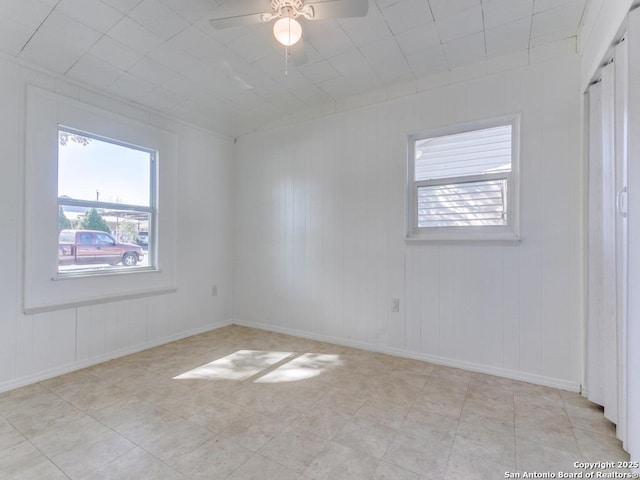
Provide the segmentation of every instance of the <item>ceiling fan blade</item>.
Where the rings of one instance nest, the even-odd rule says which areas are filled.
[[[304,42],[301,40],[295,44],[289,47],[288,46],[288,51],[290,59],[294,66],[300,66],[308,62],[308,58],[305,47]]]
[[[265,14],[269,15],[273,13],[271,7],[269,0],[233,0],[225,3],[218,8],[213,12],[215,16],[210,21],[211,26],[217,29],[221,29],[262,23],[263,21],[262,15]]]
[[[222,29],[256,24],[263,23],[263,13],[255,13],[253,14],[249,14],[225,17],[211,19],[209,22],[212,27],[218,29]]]
[[[326,0],[318,2],[304,4],[312,7],[314,12],[313,20],[317,20],[350,17],[362,17],[367,15],[369,6],[368,0]]]

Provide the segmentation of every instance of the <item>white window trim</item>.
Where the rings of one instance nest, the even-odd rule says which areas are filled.
[[[520,114],[509,115],[432,129],[409,135],[407,145],[406,214],[406,233],[405,242],[410,243],[425,243],[441,241],[499,241],[516,242],[520,240],[520,157]],[[499,126],[511,124],[512,128],[512,159],[510,172],[481,176],[451,177],[435,181],[414,181],[415,175],[415,142],[423,139],[449,135]],[[484,179],[490,180],[492,177],[507,178],[507,214],[508,224],[504,226],[442,227],[417,227],[417,191],[420,186]]]
[[[177,138],[175,134],[121,115],[29,85],[27,92],[25,204],[23,309],[27,314],[175,291],[177,282],[176,261],[177,233]],[[155,269],[118,270],[99,275],[66,276],[63,281],[58,275],[57,236],[58,226],[57,157],[59,125],[87,132],[133,145],[137,145],[159,152],[157,159],[157,222],[156,228],[157,247],[154,261]]]
[[[118,210],[127,210],[147,213],[149,221],[149,234],[151,238],[148,244],[149,248],[145,254],[148,258],[148,266],[135,266],[123,268],[97,269],[81,269],[58,271],[56,279],[60,280],[77,276],[82,276],[129,273],[138,270],[157,270],[155,261],[157,257],[155,226],[157,219],[157,160],[158,152],[154,150],[97,135],[92,132],[81,131],[67,126],[59,125],[57,130],[124,147],[144,151],[150,155],[150,205],[146,206],[118,203],[72,199],[60,200],[60,191],[57,196],[58,206],[77,206],[91,208],[106,208]]]

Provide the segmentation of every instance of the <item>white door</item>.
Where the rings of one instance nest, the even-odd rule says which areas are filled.
[[[627,416],[627,331],[628,311],[627,307],[628,285],[628,99],[629,72],[628,63],[628,41],[624,38],[614,49],[615,107],[614,129],[615,133],[615,181],[616,203],[615,207],[616,297],[618,372],[617,378],[619,394],[617,400],[617,430],[618,436],[626,446]]]

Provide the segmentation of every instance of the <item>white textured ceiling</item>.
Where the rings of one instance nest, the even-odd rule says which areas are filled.
[[[330,103],[358,94],[511,53],[523,52],[576,35],[579,29],[587,0],[371,0],[367,17],[336,20],[303,21],[303,36],[310,62],[300,67],[290,67],[285,77],[285,51],[273,39],[269,24],[223,30],[212,30],[208,21],[225,0],[0,0],[0,51],[70,78],[226,135],[238,136],[279,118],[313,106]],[[270,11],[270,0],[264,0],[265,11]],[[226,0],[240,4],[244,0]]]

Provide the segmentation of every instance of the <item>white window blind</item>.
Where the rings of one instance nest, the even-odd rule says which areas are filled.
[[[513,235],[516,230],[513,220],[515,195],[514,174],[516,143],[515,135],[516,117],[489,121],[410,136],[410,214],[409,235],[431,235],[436,229],[469,233],[487,227],[495,232]]]
[[[446,227],[465,226],[506,225],[506,179],[497,179],[444,184],[418,187],[418,227]]]
[[[512,125],[507,125],[420,140],[415,142],[415,181],[438,179],[501,172],[509,172],[511,168],[512,144]]]

